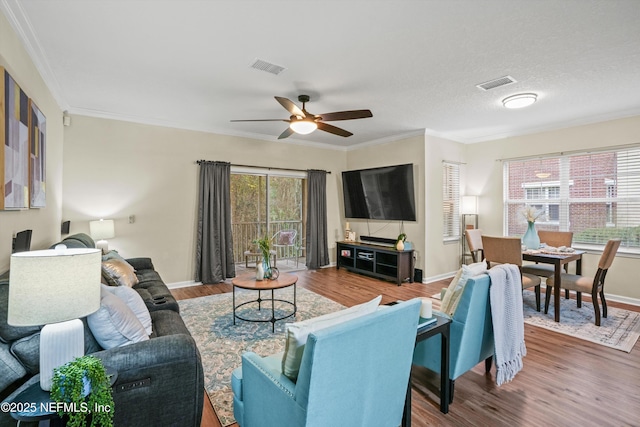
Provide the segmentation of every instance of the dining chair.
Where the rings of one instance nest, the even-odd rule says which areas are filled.
[[[548,246],[558,248],[563,246],[566,247],[571,247],[572,244],[573,232],[539,230],[538,233],[541,243],[544,243]],[[537,264],[527,264],[523,265],[522,270],[525,273],[531,274],[547,278],[554,275],[555,267],[549,264]],[[568,264],[565,264],[565,272],[568,272]]]
[[[598,299],[599,294],[602,304],[602,317],[607,317],[607,308],[605,296],[603,289],[606,275],[614,259],[621,242],[621,239],[612,239],[607,242],[598,264],[598,269],[594,276],[588,276],[571,274],[565,273],[561,274],[561,288],[568,290],[572,290],[576,292],[577,307],[580,308],[582,305],[581,297],[583,292],[591,294],[595,315],[595,325],[600,327],[601,321],[601,316]],[[546,280],[545,315],[548,311],[551,291],[554,285],[554,277],[552,276]]]
[[[535,292],[536,300],[536,310],[540,312],[541,278],[536,275],[524,273],[522,269],[522,245],[520,237],[496,237],[483,235],[482,240],[484,256],[487,264],[487,268],[491,268],[491,264],[503,264],[507,263],[517,265],[520,271],[522,278],[522,288],[524,289],[533,287]]]
[[[482,229],[466,229],[465,232],[465,237],[473,262],[476,263],[482,261],[484,254],[482,243]],[[480,256],[481,252],[483,254]]]

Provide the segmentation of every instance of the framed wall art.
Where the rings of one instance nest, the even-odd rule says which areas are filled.
[[[46,205],[46,118],[34,102],[30,98],[29,103],[29,172],[30,208],[44,208]]]
[[[29,169],[28,165],[29,157],[29,101],[27,96],[4,68],[0,66],[0,95],[3,101],[0,105],[0,175],[2,179],[2,186],[0,190],[0,209],[10,210],[29,208]]]

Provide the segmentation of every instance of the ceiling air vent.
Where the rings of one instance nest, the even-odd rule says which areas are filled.
[[[270,73],[275,75],[279,74],[285,70],[285,68],[259,59],[257,59],[249,66],[252,68]]]
[[[493,80],[476,85],[480,89],[485,91],[497,88],[503,86],[511,84],[517,81],[510,76],[505,76]]]

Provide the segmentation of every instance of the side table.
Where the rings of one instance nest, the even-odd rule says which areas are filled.
[[[440,333],[442,342],[441,349],[440,391],[440,412],[448,414],[450,397],[449,376],[449,353],[450,341],[449,343],[451,321],[449,318],[433,314],[438,320],[434,323],[429,324],[422,327],[417,327],[416,344]],[[411,427],[411,379],[409,379],[402,422],[401,427]],[[420,318],[419,324],[427,319]]]

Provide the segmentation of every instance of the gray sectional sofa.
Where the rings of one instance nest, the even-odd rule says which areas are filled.
[[[203,371],[199,352],[179,313],[179,306],[153,265],[150,258],[134,258],[126,260],[134,269],[139,282],[132,287],[139,293],[149,310],[153,331],[148,340],[106,350],[101,347],[88,326],[86,318],[82,319],[85,324],[85,353],[98,357],[107,365],[117,370],[118,376],[113,388],[115,408],[114,425],[121,426],[159,425],[166,426],[200,426],[204,394]],[[9,400],[31,383],[38,381],[39,363],[39,327],[15,327],[7,324],[9,278],[0,280],[0,400]],[[77,234],[66,238],[61,242],[68,247],[96,247],[93,241],[87,234]],[[0,413],[0,426],[15,426],[16,422],[8,413]]]

